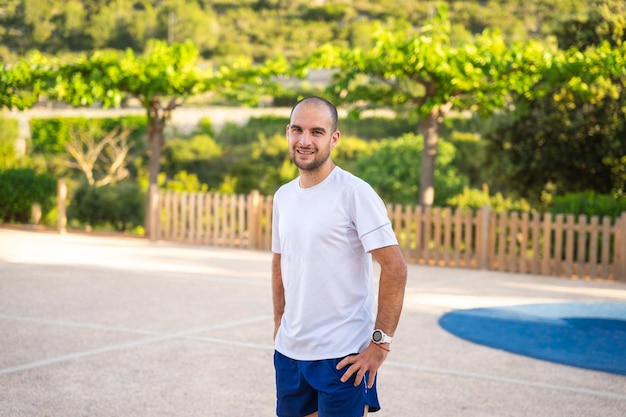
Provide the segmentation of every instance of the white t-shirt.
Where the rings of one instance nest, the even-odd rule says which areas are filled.
[[[369,343],[375,320],[375,298],[371,250],[397,244],[384,203],[369,184],[336,166],[328,177],[316,186],[304,189],[299,187],[299,177],[283,186],[274,195],[272,251],[281,254],[281,270],[286,302],[285,309],[275,343],[276,350],[295,360],[316,360],[337,358],[362,351]]]

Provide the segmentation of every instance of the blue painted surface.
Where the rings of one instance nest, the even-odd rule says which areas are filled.
[[[501,307],[458,310],[444,314],[439,320],[440,326],[449,332],[463,339],[479,344],[526,356],[572,366],[618,374],[626,376],[626,302],[569,302],[567,303],[535,304]]]

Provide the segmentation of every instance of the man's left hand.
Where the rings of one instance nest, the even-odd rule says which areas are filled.
[[[348,368],[340,380],[345,383],[355,374],[354,386],[360,385],[367,371],[369,373],[369,379],[367,382],[368,388],[372,388],[378,370],[388,355],[389,344],[374,345],[374,343],[370,343],[370,345],[360,354],[348,356],[338,363],[336,368],[339,370],[348,366]]]

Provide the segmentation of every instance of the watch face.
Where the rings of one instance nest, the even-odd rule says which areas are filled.
[[[377,343],[381,342],[383,338],[382,333],[381,331],[377,330],[373,332],[372,337],[373,341]]]

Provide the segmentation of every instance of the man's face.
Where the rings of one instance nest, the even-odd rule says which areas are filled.
[[[321,105],[306,103],[302,103],[293,111],[290,123],[287,127],[286,133],[289,144],[289,148],[290,156],[295,165],[301,170],[306,171],[315,171],[328,162],[332,148],[336,146],[339,136],[339,131],[333,131],[333,125],[329,110],[325,106]]]

